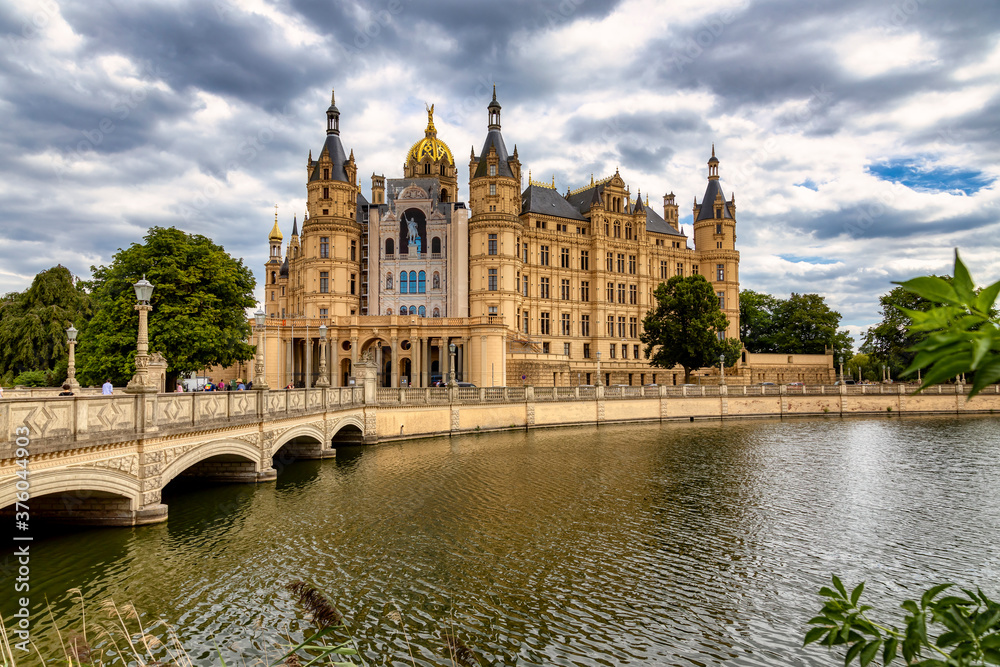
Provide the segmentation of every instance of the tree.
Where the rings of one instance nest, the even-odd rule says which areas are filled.
[[[723,348],[717,333],[726,329],[729,322],[720,309],[718,299],[711,284],[700,274],[686,277],[674,276],[657,287],[654,293],[656,304],[645,316],[643,322],[643,332],[640,337],[645,346],[645,355],[655,367],[672,368],[679,365],[684,369],[686,384],[690,381],[691,370],[715,365]]]
[[[781,300],[771,295],[745,289],[740,292],[739,299],[740,321],[740,338],[747,351],[755,353],[767,353],[780,351],[775,347],[774,336],[774,313]]]
[[[80,375],[87,383],[96,384],[108,378],[115,384],[125,384],[133,374],[138,325],[133,284],[144,276],[154,285],[149,318],[150,351],[162,354],[168,362],[167,386],[171,386],[177,375],[214,365],[228,366],[251,358],[255,349],[246,342],[251,333],[245,310],[254,306],[253,290],[255,283],[252,273],[243,263],[227,254],[223,248],[202,235],[190,235],[178,229],[153,227],[148,231],[143,244],[135,244],[115,254],[109,266],[92,267],[93,279],[89,285],[97,308],[86,338],[82,339],[79,350]]]
[[[850,356],[853,340],[846,332],[838,332],[841,314],[830,309],[823,297],[817,294],[804,294],[792,293],[788,300],[780,300],[773,314],[774,335],[772,339],[777,351],[790,354],[823,354],[827,348],[833,349],[835,356],[845,353]]]
[[[861,352],[872,356],[874,362],[887,364],[892,374],[897,376],[914,361],[915,353],[909,349],[925,337],[922,333],[910,333],[907,328],[912,325],[912,320],[903,309],[925,311],[934,305],[931,302],[899,285],[879,298],[883,321],[864,332],[864,340],[860,348]],[[948,276],[943,280],[951,280]]]
[[[94,310],[89,295],[75,283],[67,267],[57,266],[36,275],[30,287],[24,292],[7,294],[0,302],[0,375],[4,384],[12,382],[15,375],[28,371],[54,372],[58,364],[68,361],[67,327],[73,325],[83,334]],[[65,371],[60,378],[58,373],[49,373],[49,382],[61,382],[65,377]]]

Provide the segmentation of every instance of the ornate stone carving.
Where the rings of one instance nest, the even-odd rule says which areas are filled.
[[[605,405],[603,401],[598,401],[597,408],[597,421],[605,421]]]
[[[535,424],[535,405],[528,405],[526,409],[526,416],[528,426]]]
[[[458,430],[460,427],[460,412],[458,408],[452,407],[450,416],[451,420],[451,430]]]
[[[94,468],[101,468],[120,471],[133,476],[138,476],[139,464],[138,455],[134,454],[130,455],[96,461],[91,464]]]

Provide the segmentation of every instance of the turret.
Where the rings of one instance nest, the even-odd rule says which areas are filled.
[[[664,220],[675,229],[679,231],[679,208],[675,201],[675,196],[673,192],[671,192],[663,196],[663,202]]]
[[[371,177],[372,189],[372,196],[371,203],[374,205],[380,205],[385,203],[385,178],[384,174],[380,176],[373,173]]]

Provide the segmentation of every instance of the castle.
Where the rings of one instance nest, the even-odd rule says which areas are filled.
[[[482,150],[469,154],[469,205],[458,200],[458,168],[452,151],[437,135],[431,106],[424,135],[409,149],[400,179],[372,174],[370,200],[361,191],[353,149],[348,155],[341,140],[340,113],[333,97],[327,112],[326,141],[315,160],[311,151],[306,164],[307,206],[300,227],[296,217],[286,248],[276,214],[265,271],[265,376],[269,386],[347,386],[352,380],[354,367],[363,356],[376,362],[380,387],[425,387],[446,379],[453,366],[458,380],[479,386],[683,383],[683,371],[651,367],[642,356],[641,320],[652,305],[655,286],[672,276],[700,273],[713,285],[730,327],[719,336],[739,337],[739,253],[736,249],[736,197],[725,198],[719,180],[719,162],[712,147],[704,196],[693,207],[693,248],[679,223],[679,207],[672,192],[664,196],[661,216],[638,191],[634,197],[620,172],[562,194],[551,184],[524,179],[516,145],[510,153],[501,131],[501,107],[494,88]]]

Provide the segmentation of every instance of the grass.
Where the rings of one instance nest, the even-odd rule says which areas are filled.
[[[30,664],[55,664],[70,667],[109,667],[123,665],[142,667],[194,667],[194,662],[171,626],[162,620],[145,627],[140,616],[132,603],[120,606],[110,599],[99,604],[99,621],[88,624],[87,610],[83,594],[79,589],[70,589],[70,593],[81,606],[80,630],[64,637],[49,606],[47,608],[61,656],[47,661],[33,641],[30,646],[32,652],[26,654],[16,649],[17,640],[12,641],[7,631],[6,620],[0,617],[0,667],[17,667]],[[287,643],[273,647],[274,658],[269,658],[266,646],[263,657],[239,658],[239,667],[309,667],[325,665],[345,667],[368,664],[344,620],[344,616],[330,600],[314,587],[298,580],[284,587],[291,592],[299,608],[308,616],[314,631],[298,644],[286,636]],[[475,652],[458,637],[452,624],[443,634],[447,660],[441,663],[458,667],[477,667],[481,664]],[[387,617],[398,624],[403,634],[412,667],[417,667],[401,611],[397,606]],[[237,667],[226,663],[219,647],[213,647],[217,658],[213,663],[223,667]]]

